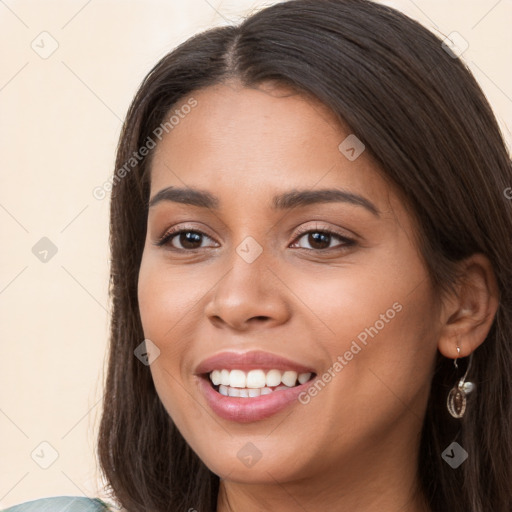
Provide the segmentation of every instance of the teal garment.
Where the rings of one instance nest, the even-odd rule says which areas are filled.
[[[38,499],[16,505],[0,512],[105,512],[109,511],[108,505],[99,499],[92,499],[84,497],[66,496],[60,496]]]

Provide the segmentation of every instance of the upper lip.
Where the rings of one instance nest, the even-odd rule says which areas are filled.
[[[227,351],[216,354],[203,360],[195,369],[195,373],[199,375],[209,373],[214,370],[229,369],[237,369],[245,371],[249,371],[253,369],[265,369],[292,370],[298,373],[316,373],[312,368],[281,356],[267,352],[257,351],[239,352]]]

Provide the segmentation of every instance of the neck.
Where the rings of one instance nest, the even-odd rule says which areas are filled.
[[[367,488],[365,494],[349,491],[343,486],[338,485],[336,489],[323,489],[319,492],[313,490],[311,484],[307,489],[304,483],[281,483],[276,481],[276,485],[257,485],[228,483],[221,481],[218,499],[217,512],[266,512],[270,510],[278,510],[282,512],[295,512],[299,510],[306,510],[310,512],[323,512],[327,510],[335,510],[341,512],[351,512],[355,510],[359,512],[396,512],[397,510],[411,512],[432,512],[424,498],[414,485],[408,492],[395,493],[393,489],[388,488],[384,490],[376,486]]]

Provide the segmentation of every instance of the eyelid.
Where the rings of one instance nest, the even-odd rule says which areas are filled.
[[[297,230],[295,234],[295,239],[307,233],[319,231],[317,232],[326,232],[330,234],[335,235],[343,239],[350,240],[350,236],[343,234],[336,229],[328,226],[319,224],[317,220],[316,222],[318,223],[313,226],[300,226]]]

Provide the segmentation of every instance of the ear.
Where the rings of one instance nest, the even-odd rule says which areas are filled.
[[[458,293],[443,298],[440,313],[441,328],[438,349],[444,356],[453,359],[470,355],[479,345],[483,343],[493,323],[499,303],[499,290],[492,266],[488,258],[482,254],[475,254],[459,263],[461,276],[456,288]],[[460,355],[457,351],[458,345],[460,349]]]

